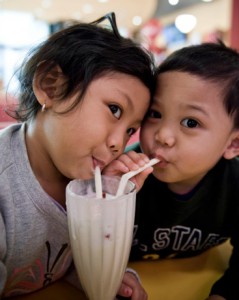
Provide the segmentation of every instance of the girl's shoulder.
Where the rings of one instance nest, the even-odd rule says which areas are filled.
[[[9,164],[15,159],[13,159],[12,150],[17,151],[16,147],[20,144],[18,142],[14,143],[15,137],[19,140],[23,140],[23,138],[19,137],[23,134],[23,130],[21,130],[22,124],[14,124],[0,130],[0,154],[1,152],[0,161],[0,172],[2,173],[3,170],[6,169]]]

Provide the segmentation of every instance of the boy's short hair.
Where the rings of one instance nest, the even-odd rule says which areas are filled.
[[[158,68],[157,73],[158,75],[165,72],[174,71],[186,72],[190,74],[195,75],[212,82],[218,85],[218,89],[221,89],[223,98],[223,102],[228,115],[232,116],[235,128],[239,128],[239,53],[235,50],[227,46],[220,41],[217,43],[203,43],[199,45],[194,45],[182,48],[169,55],[165,60]]]

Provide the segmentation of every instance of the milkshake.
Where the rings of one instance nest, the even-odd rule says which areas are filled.
[[[66,190],[66,201],[69,231],[73,257],[77,272],[84,290],[90,300],[114,300],[121,283],[127,264],[132,241],[135,211],[135,203],[136,193],[134,184],[130,181],[128,181],[124,194],[116,197],[117,190],[119,185],[120,178],[102,176],[102,186],[103,192],[101,198],[96,198],[95,185],[94,179],[84,181],[78,180],[74,180],[69,183]]]

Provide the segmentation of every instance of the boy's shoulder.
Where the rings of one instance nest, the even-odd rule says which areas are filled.
[[[216,180],[222,180],[223,184],[235,185],[239,188],[238,182],[239,178],[239,157],[236,157],[232,159],[228,159],[222,158],[213,169],[209,172],[208,176],[211,177],[216,178]]]
[[[228,160],[226,160],[227,165],[229,169],[235,173],[239,174],[239,157],[235,157],[235,158]]]

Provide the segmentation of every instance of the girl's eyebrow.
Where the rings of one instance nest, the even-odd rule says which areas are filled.
[[[132,110],[133,108],[133,102],[131,98],[123,91],[116,89],[121,96],[122,101],[126,102],[128,107],[127,108],[128,111],[129,109]],[[144,118],[142,119],[137,119],[135,122],[135,124],[139,125],[143,122]],[[146,110],[145,115],[147,112]]]

